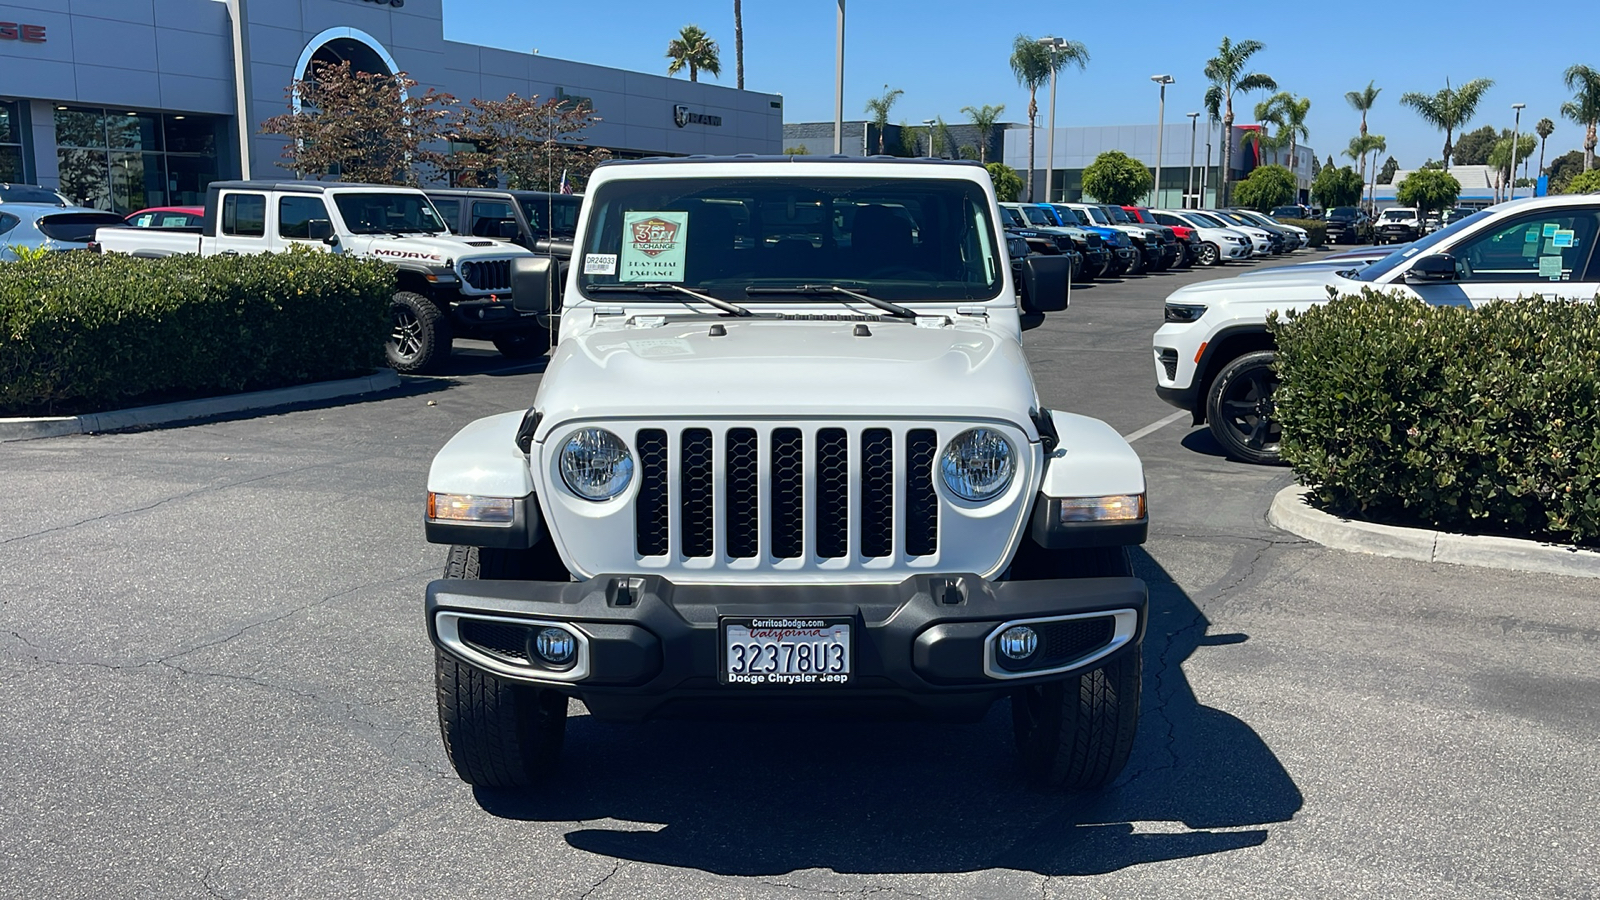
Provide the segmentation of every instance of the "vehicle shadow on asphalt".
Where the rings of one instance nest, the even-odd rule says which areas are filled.
[[[950,873],[1005,868],[1053,876],[1100,874],[1146,863],[1194,857],[1259,845],[1268,840],[1267,824],[1288,821],[1302,807],[1302,794],[1270,748],[1246,722],[1199,702],[1182,668],[1199,646],[1223,653],[1246,635],[1207,635],[1209,622],[1191,599],[1146,552],[1135,549],[1135,567],[1150,587],[1151,615],[1144,651],[1143,711],[1133,758],[1114,786],[1096,795],[1036,793],[1024,784],[1012,759],[1009,704],[998,703],[980,725],[798,722],[655,722],[638,725],[601,723],[582,715],[571,720],[562,769],[551,790],[518,795],[478,789],[475,796],[484,811],[509,820],[583,823],[565,836],[573,848],[616,858],[739,876],[778,875],[817,867],[841,873]]]

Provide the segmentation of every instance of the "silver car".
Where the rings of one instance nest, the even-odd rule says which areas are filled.
[[[125,225],[122,216],[112,212],[83,207],[8,202],[0,206],[0,261],[13,261],[19,258],[18,250],[44,248],[52,251],[83,249],[93,240],[97,228]]]

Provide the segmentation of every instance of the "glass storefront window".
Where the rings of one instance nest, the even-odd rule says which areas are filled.
[[[0,100],[0,182],[25,182],[22,151],[22,128],[20,103],[16,101]]]
[[[62,192],[81,204],[127,214],[150,206],[201,205],[207,185],[218,178],[217,139],[221,120],[211,116],[179,115],[68,107],[55,110],[55,121]]]

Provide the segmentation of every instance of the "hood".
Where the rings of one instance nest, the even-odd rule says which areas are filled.
[[[430,265],[444,266],[451,260],[458,261],[479,258],[501,258],[533,255],[530,251],[513,244],[485,239],[448,235],[444,236],[412,235],[397,237],[386,235],[370,235],[364,253],[393,261],[413,260]]]
[[[1281,270],[1268,270],[1248,275],[1201,282],[1183,287],[1168,296],[1167,303],[1213,306],[1219,304],[1262,303],[1277,307],[1326,301],[1328,287],[1341,282],[1345,291],[1349,290],[1349,282],[1336,276],[1334,268],[1287,266]]]
[[[544,416],[538,439],[543,441],[551,428],[574,419],[756,417],[807,418],[976,418],[1004,420],[1035,436],[1029,413],[1036,401],[1030,370],[1019,343],[1008,337],[966,325],[927,327],[900,321],[790,321],[695,317],[651,327],[622,326],[590,332],[560,343],[541,381],[535,404]],[[725,335],[710,336],[713,323],[725,327]],[[855,336],[859,324],[867,324],[871,336]]]

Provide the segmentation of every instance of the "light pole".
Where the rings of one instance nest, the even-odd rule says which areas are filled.
[[[1204,208],[1204,196],[1207,188],[1208,176],[1211,165],[1212,146],[1209,121],[1208,130],[1207,151],[1204,168],[1201,169],[1200,178],[1199,193],[1196,199],[1196,209]]]
[[[1176,80],[1168,74],[1150,76],[1151,80],[1160,86],[1160,96],[1154,181],[1151,197],[1151,206],[1160,206],[1159,198],[1162,162],[1164,123],[1164,109],[1165,87]]]
[[[1038,43],[1045,46],[1048,53],[1052,56],[1049,118],[1048,123],[1049,135],[1047,139],[1047,166],[1045,184],[1045,202],[1052,202],[1054,149],[1057,71],[1053,57],[1068,42],[1063,38],[1055,37],[1038,38]]]
[[[835,155],[842,155],[842,136],[844,88],[843,84],[844,66],[845,0],[838,0],[837,30],[836,39],[836,105],[834,127],[834,144],[833,151]]]
[[[1517,148],[1518,132],[1520,128],[1520,112],[1525,107],[1525,103],[1515,103],[1511,105],[1515,112],[1514,125],[1510,150],[1510,159],[1508,160],[1509,182],[1507,201],[1514,198],[1517,162]]]
[[[1196,135],[1198,112],[1193,112],[1186,114],[1191,120],[1191,153],[1185,188],[1184,208],[1190,208],[1190,202],[1189,198],[1194,188],[1194,178]],[[1198,207],[1198,197],[1193,204]]]
[[[933,129],[936,119],[923,120],[923,123],[927,129],[928,141],[928,158],[934,157],[934,134]]]

